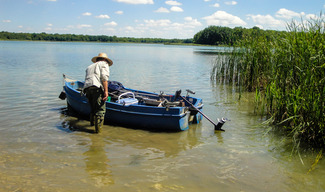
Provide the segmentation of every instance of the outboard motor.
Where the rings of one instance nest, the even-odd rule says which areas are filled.
[[[178,99],[181,95],[181,90],[177,90],[175,93],[174,100],[175,102],[177,98]]]
[[[231,121],[226,118],[219,119],[218,117],[218,122],[216,126],[215,125],[215,130],[220,130],[225,131],[222,129],[221,128],[224,124],[226,121]]]

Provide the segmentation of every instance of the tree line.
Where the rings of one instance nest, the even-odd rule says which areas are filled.
[[[65,41],[72,42],[70,41],[91,42],[111,42],[134,43],[149,43],[172,44],[196,44],[220,46],[231,46],[250,36],[255,36],[262,33],[267,37],[270,37],[276,35],[280,35],[287,32],[281,31],[267,30],[263,30],[257,27],[254,27],[250,29],[239,27],[232,28],[219,26],[210,26],[195,34],[193,38],[187,39],[174,39],[152,38],[144,38],[122,37],[102,35],[96,35],[98,36],[90,35],[62,34],[58,34],[38,33],[18,33],[8,32],[4,31],[0,32],[0,40],[18,40],[41,41]]]
[[[60,34],[54,33],[56,34],[40,33],[16,33],[3,31],[1,32],[0,33],[0,40],[18,40],[41,41],[63,41],[71,42],[75,41],[84,42],[112,42],[135,43],[152,43],[175,44],[186,44],[193,43],[193,39],[173,39],[151,38],[143,38],[121,37],[113,36],[99,35],[95,36],[91,35],[87,35],[65,34]]]
[[[280,35],[287,32],[283,31],[267,30],[263,30],[257,27],[254,27],[250,29],[239,27],[232,28],[219,26],[210,26],[195,34],[193,39],[193,43],[197,44],[212,45],[227,45],[232,46],[239,42],[248,37],[256,36],[262,34],[266,36],[266,38],[270,38],[273,36]]]

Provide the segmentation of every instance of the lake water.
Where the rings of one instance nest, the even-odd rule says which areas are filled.
[[[325,164],[322,160],[311,173],[307,173],[314,161],[315,154],[304,152],[300,153],[301,159],[295,153],[291,156],[291,147],[284,147],[288,140],[273,133],[265,134],[267,128],[259,124],[265,120],[253,114],[254,107],[253,94],[245,93],[240,101],[234,88],[223,85],[217,85],[210,80],[210,71],[218,54],[212,54],[217,48],[185,46],[134,44],[79,43],[0,41],[0,75],[1,79],[0,96],[0,191],[187,191],[319,191],[325,191]],[[62,73],[74,78],[83,81],[86,67],[91,64],[90,59],[100,52],[106,52],[113,61],[110,80],[120,81],[126,87],[156,92],[174,93],[178,89],[190,89],[196,92],[195,96],[203,99],[205,114],[214,120],[221,117],[226,117],[232,120],[224,125],[225,132],[215,132],[210,122],[205,119],[198,125],[191,125],[189,130],[176,133],[159,133],[105,125],[101,134],[93,134],[83,131],[89,122],[79,118],[66,115],[66,102],[57,98],[63,86]]]

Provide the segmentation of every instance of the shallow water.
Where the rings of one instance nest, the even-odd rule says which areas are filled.
[[[241,101],[237,101],[238,95],[232,87],[216,85],[210,80],[210,70],[217,55],[214,47],[210,52],[207,48],[182,46],[123,44],[28,42],[0,41],[0,74],[1,78],[0,101],[0,191],[200,191],[325,191],[325,164],[321,161],[313,172],[307,174],[316,155],[305,151],[300,154],[304,164],[296,154],[291,157],[290,147],[284,147],[288,140],[273,133],[265,134],[267,128],[259,124],[265,120],[253,114],[253,94],[243,94]],[[221,117],[232,119],[224,125],[226,132],[215,132],[210,122],[204,119],[199,125],[191,125],[189,130],[177,133],[160,133],[105,125],[102,134],[90,134],[91,129],[88,121],[75,117],[66,115],[66,102],[57,98],[63,86],[62,72],[78,80],[83,80],[86,67],[90,64],[90,59],[100,52],[106,52],[115,63],[111,68],[111,80],[121,81],[126,87],[157,92],[173,93],[178,89],[190,89],[196,92],[195,96],[203,98],[205,114],[214,120]]]

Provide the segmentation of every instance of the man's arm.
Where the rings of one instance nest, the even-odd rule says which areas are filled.
[[[103,100],[106,101],[108,97],[108,81],[102,81],[104,89],[104,95]]]

